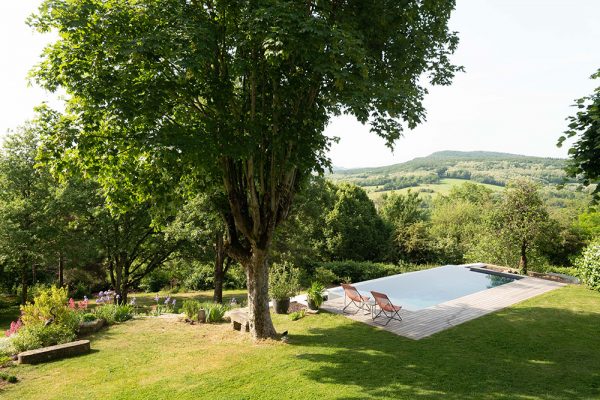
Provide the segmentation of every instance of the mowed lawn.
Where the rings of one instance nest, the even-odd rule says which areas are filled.
[[[18,384],[7,386],[0,394],[1,399],[326,399],[585,399],[600,398],[600,294],[580,287],[565,287],[419,341],[414,341],[331,314],[313,315],[292,323],[287,316],[274,316],[278,331],[290,330],[289,344],[272,341],[254,343],[247,334],[231,331],[228,324],[191,326],[172,320],[156,318],[141,318],[112,327],[92,338],[93,352],[89,355],[36,366],[17,366],[10,370],[21,379]]]

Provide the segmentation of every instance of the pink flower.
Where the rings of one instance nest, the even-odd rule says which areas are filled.
[[[75,309],[75,302],[73,298],[70,298],[69,301],[68,305],[70,309]]]
[[[86,298],[85,297],[83,301],[79,301],[78,306],[79,309],[87,309],[88,305],[88,299]]]
[[[5,336],[9,337],[10,336],[16,333],[22,326],[22,322],[19,318],[19,320],[11,322],[10,328],[9,329],[5,331]]]

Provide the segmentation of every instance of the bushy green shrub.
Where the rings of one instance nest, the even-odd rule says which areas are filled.
[[[10,337],[0,337],[0,359],[4,357],[10,356],[16,353],[17,352],[14,346]],[[1,366],[1,361],[0,364]]]
[[[134,307],[131,305],[125,304],[121,304],[123,305],[115,305],[114,318],[115,322],[123,322],[132,319],[134,315]]]
[[[309,302],[309,307],[313,308],[313,305],[318,309],[321,305],[323,303],[324,299],[323,293],[325,288],[320,282],[313,282],[307,292],[307,298]]]
[[[16,376],[4,372],[0,372],[0,379],[6,381],[10,383],[16,383],[18,380]]]
[[[69,342],[73,341],[76,337],[75,331],[63,325],[62,325],[52,323],[46,326],[42,324],[25,325],[18,333],[12,336],[12,344],[17,352],[20,352]]]
[[[582,253],[582,255],[576,260],[575,265],[578,270],[578,275],[582,282],[592,289],[600,291],[600,239],[596,239],[587,246]]]
[[[280,300],[288,298],[296,295],[299,289],[299,283],[300,273],[299,269],[295,268],[291,263],[285,261],[281,263],[274,263],[271,267],[269,275],[269,292],[272,299]]]
[[[229,309],[229,307],[225,305],[216,303],[204,303],[200,306],[206,311],[206,322],[213,323],[219,322],[223,321],[224,315]]]
[[[305,310],[303,309],[298,311],[290,313],[289,315],[291,320],[294,321],[298,320],[304,317],[305,315]]]
[[[332,271],[322,266],[320,266],[314,269],[314,280],[321,283],[326,286],[329,286],[335,283],[339,283],[341,278]]]
[[[140,284],[140,288],[149,293],[158,292],[170,284],[170,277],[167,271],[161,269],[157,269],[152,272],[143,278]]]
[[[201,303],[200,302],[196,300],[188,299],[189,300],[184,300],[182,306],[183,311],[188,318],[193,320],[197,320],[198,315],[198,311],[199,311],[201,307]]]
[[[104,319],[108,326],[117,322],[123,322],[132,318],[134,314],[134,307],[131,305],[123,305],[107,304],[98,307],[94,309],[94,313],[97,319]]]
[[[337,261],[316,263],[306,266],[306,276],[315,276],[316,271],[319,270],[319,275],[323,275],[325,270],[336,276],[336,280],[331,283],[338,284],[345,281],[354,282],[359,282],[397,274],[431,268],[433,265],[420,265],[408,263],[393,264],[377,263],[361,261],[350,261]],[[306,287],[311,282],[303,282]]]
[[[67,306],[68,298],[68,293],[67,288],[58,288],[54,286],[40,291],[34,299],[33,303],[28,303],[21,307],[21,320],[26,327],[30,327],[38,325],[43,325],[48,321],[52,321],[51,325],[57,326],[61,326],[70,331],[76,332],[79,323],[79,319],[75,311],[71,309]]]
[[[80,321],[83,322],[89,322],[93,321],[97,319],[97,317],[94,313],[88,312],[84,313],[81,313],[80,316]]]

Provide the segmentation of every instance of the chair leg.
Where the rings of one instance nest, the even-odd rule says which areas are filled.
[[[389,314],[384,310],[380,309],[378,313],[376,314],[372,313],[372,317],[373,321],[379,325],[383,326],[387,326],[392,319],[398,321],[402,321],[402,319],[400,315],[399,316],[399,311],[389,312]],[[387,319],[388,320],[384,323],[379,323],[375,322],[375,319],[379,317],[382,313]]]
[[[355,315],[361,309],[362,308],[358,305],[352,300],[347,304],[347,298],[348,297],[344,296],[344,308],[342,309],[342,313]],[[350,305],[354,305],[353,304],[357,307],[357,310],[354,312],[346,312],[346,310]]]

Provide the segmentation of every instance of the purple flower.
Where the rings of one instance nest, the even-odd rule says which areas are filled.
[[[170,302],[170,296],[167,296],[167,297],[164,302],[165,306],[166,305]]]
[[[104,293],[105,292],[101,291],[98,293],[98,297],[103,297]]]
[[[172,301],[172,305],[175,306],[176,304],[176,299],[173,299]]]
[[[84,301],[88,302],[86,301],[88,301],[88,297],[84,295]]]
[[[136,303],[136,299],[134,296],[130,301],[130,305],[135,305]]]
[[[157,303],[159,301],[159,297],[158,293],[157,293],[154,298],[154,299]]]

